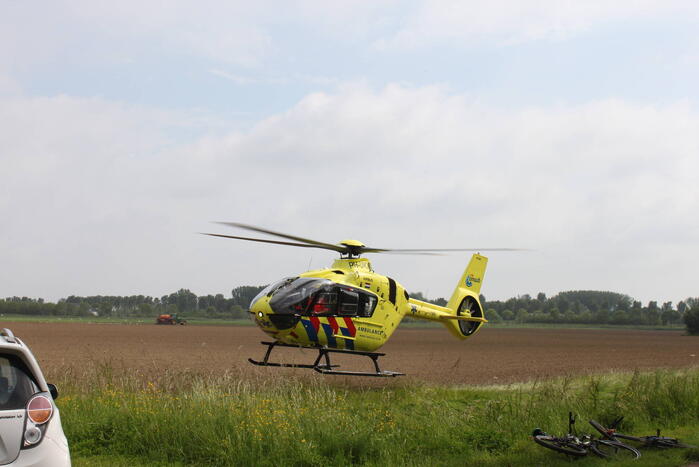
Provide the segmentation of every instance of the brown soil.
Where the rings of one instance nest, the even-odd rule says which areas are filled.
[[[400,328],[382,349],[387,355],[379,360],[383,369],[405,372],[409,377],[399,379],[451,384],[499,384],[548,378],[563,375],[599,373],[615,370],[692,367],[699,365],[699,338],[684,336],[682,332],[665,331],[565,329],[505,329],[485,328],[477,335],[463,342],[454,339],[445,329]],[[265,368],[249,365],[247,357],[261,359],[265,349],[258,343],[266,337],[255,327],[203,326],[170,326],[66,323],[6,323],[1,327],[9,327],[32,348],[48,378],[61,376],[55,372],[97,364],[137,371],[143,374],[166,371],[190,371],[196,373],[215,373],[230,370],[240,374],[261,377],[268,375],[314,373],[309,370]],[[272,354],[275,361],[311,362],[316,358],[314,350],[283,349]],[[369,370],[371,361],[364,357],[345,357],[336,359],[345,368]]]

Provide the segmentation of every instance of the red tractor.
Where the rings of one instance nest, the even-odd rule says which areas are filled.
[[[185,319],[179,318],[177,314],[160,314],[156,320],[156,324],[163,325],[173,325],[177,324],[184,325],[188,322]]]

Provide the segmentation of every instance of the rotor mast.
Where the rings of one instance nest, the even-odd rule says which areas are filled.
[[[344,259],[355,259],[359,258],[363,250],[367,246],[360,241],[352,239],[347,239],[339,242],[339,245],[346,247],[345,250],[340,252],[341,258]]]

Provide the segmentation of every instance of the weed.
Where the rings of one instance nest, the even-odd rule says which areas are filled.
[[[365,465],[505,465],[554,464],[566,458],[543,450],[530,441],[529,435],[535,426],[560,435],[566,431],[568,410],[579,414],[578,431],[593,431],[583,422],[593,417],[607,424],[619,415],[625,415],[624,430],[639,434],[652,434],[657,429],[696,445],[699,422],[699,370],[690,370],[608,375],[578,378],[569,377],[509,387],[464,387],[454,388],[401,383],[381,388],[366,388],[326,378],[300,377],[256,378],[235,373],[194,373],[190,371],[168,371],[155,376],[127,371],[118,363],[88,366],[66,373],[60,384],[63,393],[58,402],[73,456],[83,466],[90,459],[132,459],[142,463],[198,465],[290,465],[307,466],[360,464]],[[680,465],[696,457],[696,451],[663,452],[662,465]],[[603,465],[587,459],[579,465]],[[648,461],[661,459],[651,452]]]

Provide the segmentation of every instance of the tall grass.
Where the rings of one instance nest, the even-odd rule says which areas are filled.
[[[367,465],[570,465],[565,457],[536,446],[528,437],[534,427],[540,427],[550,433],[565,433],[568,412],[573,411],[581,416],[578,430],[592,432],[585,418],[595,418],[606,424],[618,415],[625,415],[624,431],[650,435],[658,427],[695,444],[699,443],[699,370],[665,371],[570,378],[499,387],[472,387],[450,388],[396,381],[378,388],[329,377],[242,378],[242,374],[197,374],[186,372],[161,372],[155,377],[118,370],[107,364],[86,367],[80,374],[68,372],[61,382],[62,394],[58,401],[76,465],[130,464],[193,465],[291,465],[306,466],[362,464]],[[646,453],[639,465],[684,465],[697,451]],[[592,458],[575,465],[603,465]]]

